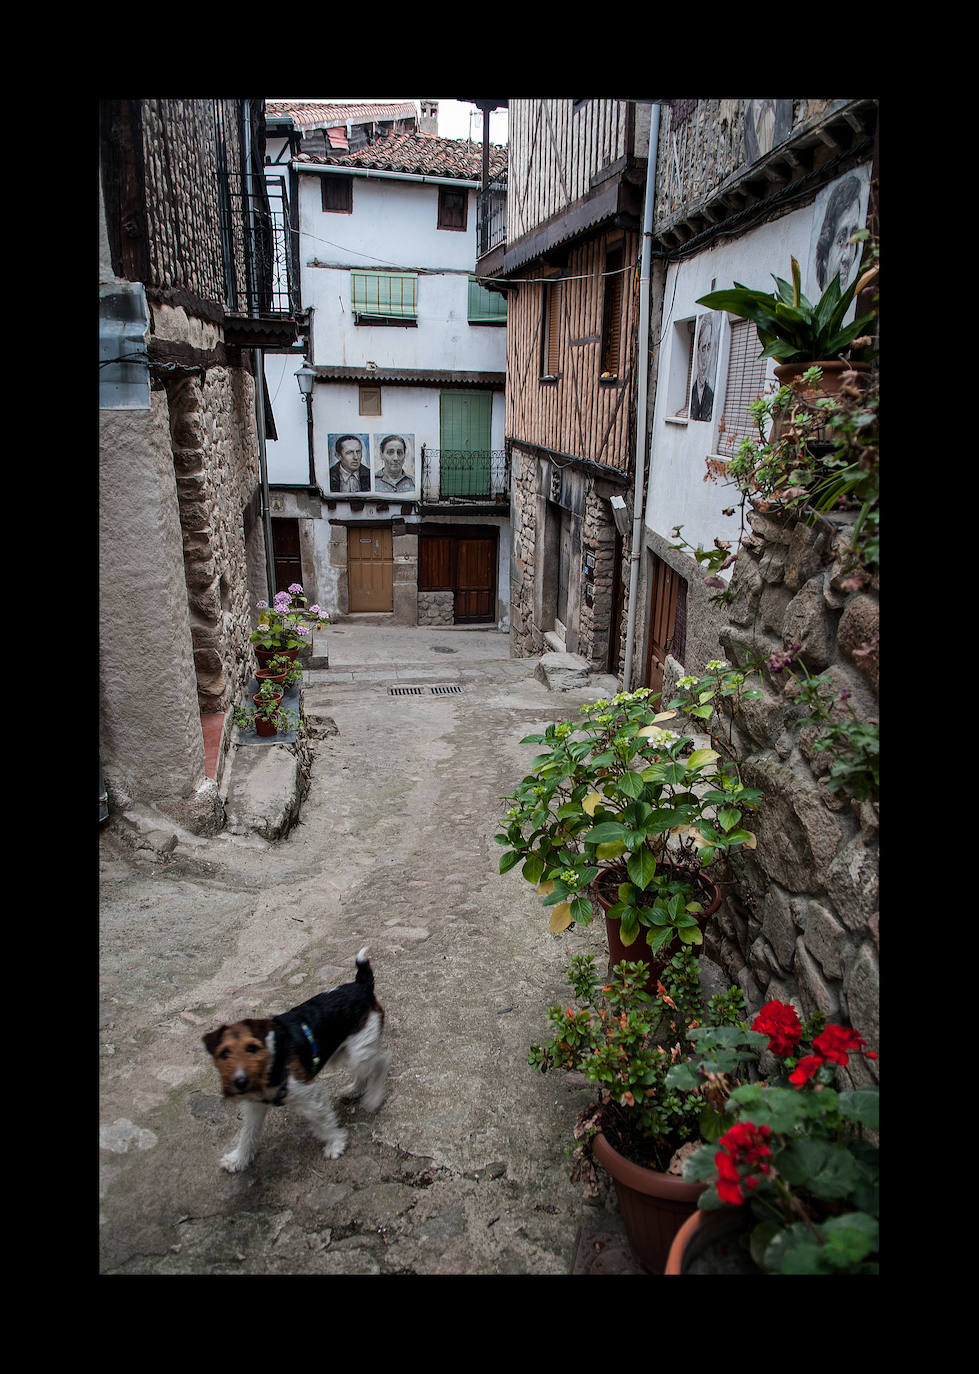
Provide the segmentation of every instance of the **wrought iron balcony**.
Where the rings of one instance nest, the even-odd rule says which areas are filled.
[[[510,467],[508,456],[505,450],[466,451],[454,449],[435,449],[422,445],[422,500],[423,504],[491,503],[503,505],[509,501]]]
[[[477,228],[478,256],[484,255],[506,240],[507,217],[506,213],[507,199],[507,186],[506,177],[499,177],[488,182],[486,188],[478,193],[477,202]]]
[[[219,173],[219,204],[227,309],[235,314],[252,318],[295,316],[299,305],[295,285],[297,278],[295,267],[286,183],[283,177],[245,177],[235,173]]]

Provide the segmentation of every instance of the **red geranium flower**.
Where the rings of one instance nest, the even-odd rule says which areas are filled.
[[[769,1050],[774,1054],[783,1057],[792,1055],[802,1033],[802,1027],[795,1009],[790,1005],[772,1000],[763,1007],[752,1023],[752,1029],[769,1036]]]
[[[802,1087],[818,1070],[825,1061],[820,1056],[809,1056],[800,1060],[796,1068],[790,1076],[789,1080],[797,1090]]]
[[[867,1043],[855,1030],[831,1024],[826,1026],[822,1033],[813,1039],[813,1047],[826,1060],[845,1066],[849,1060],[849,1051],[857,1052]]]
[[[740,1186],[740,1179],[737,1167],[730,1155],[723,1150],[719,1150],[715,1155],[715,1163],[718,1175],[716,1183],[717,1192],[722,1201],[732,1205],[741,1205],[745,1199]]]

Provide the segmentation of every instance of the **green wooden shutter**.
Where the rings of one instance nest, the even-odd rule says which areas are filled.
[[[442,391],[440,398],[440,494],[444,497],[453,496],[489,497],[491,468],[492,392]]]
[[[352,307],[355,314],[362,317],[384,319],[415,319],[417,315],[417,279],[414,275],[365,271],[352,271],[351,276],[351,291]]]

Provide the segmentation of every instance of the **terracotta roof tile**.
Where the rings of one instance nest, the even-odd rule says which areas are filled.
[[[401,102],[345,104],[334,102],[311,102],[267,101],[266,114],[271,117],[291,116],[297,128],[335,125],[350,122],[385,121],[418,116],[414,101]]]
[[[339,153],[328,157],[300,154],[296,160],[300,167],[303,162],[386,170],[421,175],[437,175],[480,181],[482,170],[482,145],[467,140],[449,139],[415,132],[391,134],[370,146],[351,153]],[[498,145],[490,145],[489,173],[491,177],[505,176],[507,164],[507,149]]]

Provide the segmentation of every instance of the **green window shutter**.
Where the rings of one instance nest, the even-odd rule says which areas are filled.
[[[351,291],[352,307],[355,315],[380,319],[417,319],[417,276],[405,273],[387,273],[368,271],[353,271],[351,275]]]
[[[480,284],[475,277],[470,276],[469,282],[468,319],[469,323],[505,324],[507,317],[507,297],[499,292],[491,292]]]
[[[443,497],[458,496],[485,497],[490,495],[491,468],[492,392],[460,392],[442,391],[440,397],[440,492]]]

